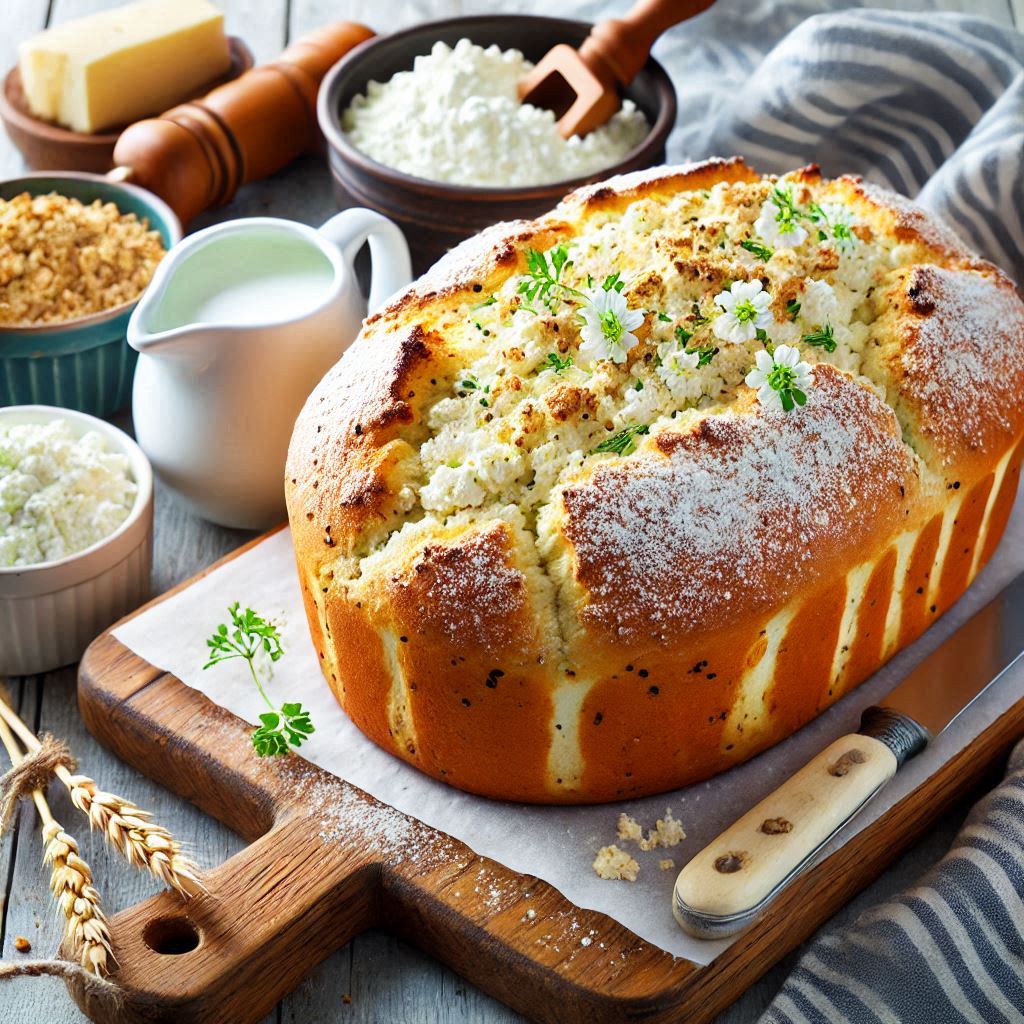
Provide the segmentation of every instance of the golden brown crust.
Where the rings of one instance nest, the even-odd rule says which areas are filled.
[[[543,802],[606,800],[678,787],[743,760],[798,728],[912,640],[958,597],[991,555],[1009,515],[1024,447],[1024,306],[1004,275],[971,255],[948,229],[906,201],[851,176],[824,183],[814,166],[788,176],[799,196],[812,189],[857,210],[857,239],[886,238],[901,251],[875,286],[861,370],[870,380],[821,362],[800,415],[765,412],[749,387],[712,412],[689,409],[639,442],[630,459],[591,459],[533,512],[495,503],[460,515],[432,515],[417,497],[420,447],[430,432],[426,418],[467,364],[456,342],[470,309],[526,270],[527,248],[546,250],[588,225],[621,218],[634,202],[759,179],[740,159],[644,172],[579,190],[539,221],[498,225],[453,252],[368,323],[346,356],[313,393],[295,428],[286,487],[297,560],[312,631],[327,680],[355,723],[377,743],[438,778],[489,796]],[[664,241],[655,266],[630,276],[630,302],[654,309],[671,274],[717,289],[735,272],[684,242]],[[517,444],[532,430],[571,428],[599,416],[597,394],[577,381],[561,379],[523,417]],[[773,297],[776,320],[808,295],[799,283]],[[813,273],[824,276],[840,264],[837,250],[823,247]],[[491,400],[522,385],[513,373],[495,385]],[[656,354],[645,322],[636,354]],[[553,334],[552,350],[570,350]],[[539,314],[544,332],[557,327]]]

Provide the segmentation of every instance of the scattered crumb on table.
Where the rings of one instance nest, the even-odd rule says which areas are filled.
[[[626,880],[631,882],[635,881],[639,872],[639,864],[635,859],[614,845],[609,845],[600,849],[593,863],[593,869],[600,878],[607,880]]]
[[[675,861],[671,858],[666,858],[659,860],[659,870],[665,871],[672,870],[675,866]]]

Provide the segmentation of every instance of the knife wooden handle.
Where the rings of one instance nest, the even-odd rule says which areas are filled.
[[[687,932],[702,938],[719,937],[739,931],[752,921],[778,891],[811,859],[826,841],[851,819],[895,774],[901,760],[886,743],[865,734],[851,734],[836,741],[709,844],[681,870],[674,889],[673,909],[678,922]]]

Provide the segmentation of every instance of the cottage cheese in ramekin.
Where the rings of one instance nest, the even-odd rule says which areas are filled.
[[[648,120],[628,99],[608,123],[583,137],[561,138],[552,111],[519,102],[516,83],[534,67],[518,50],[503,50],[493,45],[485,49],[464,38],[453,47],[438,41],[429,54],[417,57],[412,70],[398,73],[385,83],[369,81],[366,93],[356,96],[343,114],[342,126],[351,144],[381,164],[414,176],[438,182],[479,187],[517,187],[534,186],[588,176],[620,162],[649,132]]]
[[[47,423],[30,423],[6,426],[0,421],[0,567],[25,566],[55,561],[82,551],[115,532],[127,519],[135,503],[138,488],[131,477],[129,459],[122,453],[110,451],[104,436],[93,430],[77,438],[67,422],[59,418]]]

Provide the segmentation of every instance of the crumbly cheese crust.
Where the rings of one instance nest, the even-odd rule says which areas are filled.
[[[379,742],[457,786],[524,799],[601,799],[670,787],[717,771],[791,731],[905,644],[962,591],[993,548],[1009,510],[1024,425],[1024,309],[1012,284],[994,267],[971,256],[950,231],[905,201],[853,178],[824,181],[813,167],[774,180],[734,160],[636,173],[580,190],[539,221],[499,225],[459,248],[366,325],[360,339],[314,393],[298,423],[288,466],[289,508],[311,624],[329,681],[356,722]],[[757,356],[787,346],[805,363],[800,403],[786,411],[777,392],[745,383]],[[758,333],[723,318],[735,285],[759,295]],[[639,325],[608,343],[588,327],[601,302]],[[550,267],[561,245],[566,259],[556,287],[537,293],[537,252]],[[501,736],[515,734],[514,774]],[[667,764],[655,769],[641,755],[646,748]],[[777,213],[788,201],[798,213],[788,222]]]

